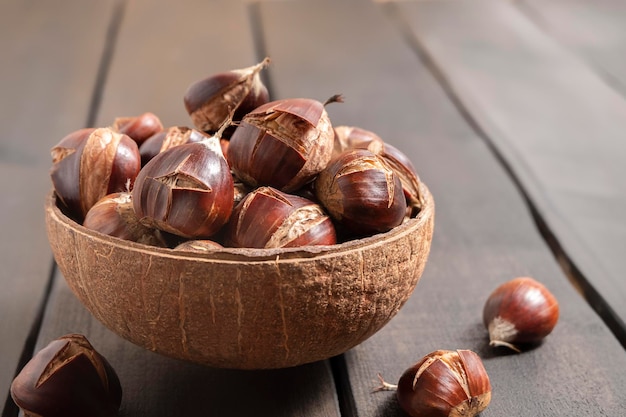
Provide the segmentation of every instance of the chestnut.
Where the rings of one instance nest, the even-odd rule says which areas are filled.
[[[315,192],[318,199],[335,221],[354,235],[369,235],[388,231],[402,223],[407,210],[407,206],[400,180],[382,159],[368,150],[362,149],[354,149],[345,152],[334,159],[327,166],[318,176],[314,184]]]
[[[490,294],[483,308],[483,322],[489,333],[490,345],[506,347],[520,353],[522,345],[536,344],[552,332],[557,323],[559,315],[559,304],[553,294],[541,283],[530,277],[518,277],[499,286]]]
[[[419,361],[407,369],[400,378],[397,385],[387,383],[379,376],[382,384],[375,391],[396,391],[396,397],[401,408],[411,417],[473,417],[483,411],[489,404],[491,400],[491,386],[489,378],[481,359],[476,353],[470,350],[437,350],[426,355]]]
[[[399,178],[402,185],[402,187],[409,209],[409,217],[414,217],[422,207],[424,203],[423,197],[420,192],[420,180],[416,170],[410,159],[402,151],[386,142],[381,143],[373,142],[368,145],[367,149],[379,156]]]
[[[215,135],[202,141],[172,147],[158,154],[145,165],[137,177],[132,193],[133,208],[142,223],[179,236],[192,239],[209,237],[218,232],[227,221],[234,205],[234,182],[227,163],[222,153],[219,140]]]
[[[154,113],[147,112],[138,116],[116,117],[111,127],[114,131],[128,135],[132,139],[139,145],[140,145],[150,137],[164,129],[162,122]]]
[[[142,167],[150,160],[159,153],[172,147],[188,143],[195,143],[210,137],[194,129],[184,126],[173,126],[156,133],[150,137],[138,148],[141,156]]]
[[[353,126],[342,126],[344,125],[334,127],[334,141],[333,158],[336,157],[347,150],[354,149],[367,149],[370,144],[374,142],[382,144],[383,140],[375,133],[359,127]]]
[[[334,135],[330,120],[323,104],[317,100],[300,98],[272,101],[257,108],[245,115],[230,139],[228,159],[232,170],[240,179],[253,187],[270,186],[285,192],[295,191],[312,180],[328,163],[332,154]]]
[[[419,211],[424,203],[420,191],[418,174],[410,159],[402,152],[397,148],[384,141],[375,133],[368,130],[352,126],[338,126],[334,128],[335,134],[333,157],[336,157],[340,154],[348,150],[355,149],[367,149],[381,158],[394,172],[400,179],[409,208],[408,217],[414,217]]]
[[[336,235],[333,223],[322,207],[307,199],[279,191],[270,187],[260,187],[249,193],[235,208],[225,231],[225,242],[227,246],[255,248],[268,248],[291,247],[310,245],[332,245],[336,243]]]
[[[195,127],[201,131],[217,132],[228,119],[239,121],[246,113],[269,101],[269,94],[259,75],[260,71],[268,65],[270,59],[266,58],[258,64],[247,68],[233,70],[216,74],[193,83],[186,92],[183,99],[185,107],[190,116]]]
[[[458,350],[454,351],[438,350],[427,355],[420,361],[405,371],[399,380],[397,394],[398,401],[401,407],[412,417],[428,416],[446,416],[471,417],[477,415],[487,407],[491,399],[491,388],[490,381],[481,359],[477,354],[469,350]]]
[[[23,410],[25,416],[52,417],[109,417],[117,415],[122,400],[122,389],[116,372],[106,359],[94,349],[85,336],[78,334],[68,334],[54,340],[34,355],[15,378],[11,384],[10,393],[17,406]]]
[[[51,151],[53,164],[50,174],[56,194],[72,216],[78,219],[82,220],[91,207],[100,199],[110,193],[125,191],[131,187],[141,167],[140,154],[136,143],[127,135],[115,132],[109,128],[88,128],[72,132],[61,140]]]
[[[107,195],[98,201],[87,213],[84,220],[83,225],[88,228],[110,236],[158,247],[167,247],[167,241],[158,229],[148,227],[140,222],[134,211],[130,192],[122,192]]]

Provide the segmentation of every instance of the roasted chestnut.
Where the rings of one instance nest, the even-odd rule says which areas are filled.
[[[269,59],[267,58],[259,64],[246,68],[219,73],[193,83],[188,89],[184,96],[184,103],[195,127],[201,131],[216,132],[229,120],[239,121],[248,112],[269,101],[268,90],[260,79],[259,72],[269,64]]]
[[[134,211],[130,192],[123,192],[110,194],[101,199],[88,211],[83,223],[83,226],[107,235],[116,237],[127,240],[154,246],[166,247],[167,243],[165,238],[158,229],[149,227],[140,222]]]
[[[382,144],[383,140],[375,133],[359,127],[353,126],[342,126],[344,125],[334,127],[334,142],[333,157],[337,157],[342,153],[348,150],[355,149],[367,149],[373,141],[374,142]]]
[[[268,103],[253,110],[243,118],[230,140],[228,155],[228,160],[233,171],[240,179],[253,187],[270,186],[285,192],[295,191],[314,178],[329,162],[333,147],[334,135],[329,117],[322,103],[311,99],[286,99]]]
[[[195,143],[210,137],[197,130],[184,126],[171,126],[153,135],[149,138],[138,148],[141,156],[142,165],[144,165],[155,156],[159,153],[172,147],[188,143]]]
[[[109,128],[86,128],[71,133],[61,140],[51,151],[53,165],[50,173],[55,191],[60,200],[68,209],[70,214],[81,221],[92,206],[103,197],[108,194],[130,190],[141,167],[140,154],[136,143],[127,135],[115,132]]]
[[[336,235],[333,223],[322,207],[304,198],[284,193],[270,187],[260,187],[249,193],[236,207],[226,228],[225,235],[226,246],[257,248],[268,248],[293,247],[311,245],[331,245],[336,243]]]
[[[144,224],[186,238],[203,238],[213,236],[228,221],[234,204],[234,184],[228,165],[223,155],[218,138],[213,136],[199,142],[181,145],[170,148],[158,154],[145,165],[137,177],[132,193],[133,206],[136,214]]]
[[[481,359],[477,354],[469,350],[458,350],[454,351],[438,350],[427,355],[414,365],[406,370],[399,380],[397,388],[397,399],[403,410],[412,417],[472,417],[480,413],[489,405],[491,398],[491,386],[490,381]]]
[[[400,180],[382,159],[368,150],[362,149],[348,150],[331,161],[327,167],[319,174],[314,184],[316,196],[335,221],[355,235],[368,235],[388,231],[402,223],[407,210],[407,205]]]
[[[122,400],[122,388],[116,372],[106,359],[94,349],[85,336],[78,334],[69,334],[54,340],[33,356],[12,382],[10,392],[14,401],[24,412],[24,416],[37,417],[111,417],[117,415]]]
[[[125,134],[132,138],[139,146],[150,137],[159,132],[164,128],[160,119],[153,113],[147,112],[138,116],[120,117],[116,118],[112,126],[111,127],[114,131]]]

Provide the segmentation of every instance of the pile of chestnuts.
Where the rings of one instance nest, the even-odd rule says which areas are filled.
[[[108,127],[80,129],[66,136],[52,150],[51,178],[59,205],[67,215],[86,227],[115,237],[151,245],[195,251],[209,251],[221,247],[275,248],[314,245],[329,245],[388,231],[417,214],[423,205],[418,174],[407,156],[372,132],[358,127],[333,126],[326,110],[328,104],[343,100],[339,94],[323,102],[307,98],[271,100],[259,74],[270,62],[266,59],[252,67],[219,73],[192,83],[182,100],[194,126],[164,126],[154,113],[118,118]]]

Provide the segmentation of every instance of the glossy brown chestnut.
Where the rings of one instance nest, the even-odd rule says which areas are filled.
[[[424,202],[423,198],[420,194],[419,177],[413,164],[409,158],[401,151],[397,148],[384,141],[375,133],[358,127],[348,126],[338,126],[334,128],[335,132],[335,145],[333,153],[333,158],[347,150],[356,149],[367,149],[382,158],[385,163],[391,168],[401,181],[409,209],[408,217],[414,217],[421,208]]]
[[[172,147],[188,143],[194,143],[208,139],[208,136],[198,130],[183,126],[171,126],[155,134],[146,140],[139,148],[142,165],[144,165],[155,156],[159,153],[164,151]]]
[[[170,148],[160,153],[147,163],[138,175],[132,193],[133,206],[136,214],[144,224],[187,238],[200,238],[209,237],[218,232],[230,216],[234,202],[234,184],[228,165],[222,153],[218,137],[214,136],[200,142],[181,145]]]
[[[164,129],[162,122],[154,113],[147,112],[138,116],[120,117],[116,118],[112,126],[111,127],[114,131],[125,134],[132,138],[139,146],[150,137]]]
[[[537,343],[551,333],[557,323],[559,315],[559,305],[553,294],[541,283],[530,277],[518,277],[503,284],[494,290],[487,299],[483,311],[483,322],[489,333],[491,346],[505,346],[519,353],[522,345]]]
[[[336,241],[336,234],[332,221],[320,206],[307,199],[281,192],[270,187],[260,187],[249,193],[236,207],[226,228],[225,239],[227,246],[254,248],[269,248],[292,247],[315,245],[334,245]]]
[[[125,191],[131,187],[141,167],[140,154],[136,143],[126,135],[115,132],[109,128],[99,128],[97,129],[82,129],[71,133],[60,141],[51,151],[53,165],[50,173],[54,188],[59,198],[68,209],[71,215],[82,221],[88,210],[100,199],[110,193]]]
[[[101,233],[127,240],[154,246],[163,247],[167,247],[167,242],[158,229],[148,227],[140,222],[134,211],[130,192],[124,192],[109,194],[101,199],[88,211],[83,223],[83,226]]]
[[[122,391],[119,379],[113,368],[104,357],[97,352],[83,335],[69,334],[56,339],[34,355],[12,382],[11,389],[11,396],[27,417],[110,417],[116,415],[121,403]]]
[[[414,365],[405,371],[399,380],[397,387],[397,398],[400,405],[405,412],[412,417],[471,417],[477,415],[489,405],[491,398],[491,387],[489,378],[481,360],[477,354],[469,350],[458,350],[454,351],[438,350],[427,355]]]
[[[383,140],[375,133],[359,127],[353,126],[342,126],[344,125],[334,127],[334,141],[333,158],[336,157],[347,150],[354,149],[367,149],[372,142],[383,144]]]
[[[286,192],[295,191],[314,178],[329,162],[333,147],[334,135],[329,117],[322,103],[311,99],[286,99],[268,103],[257,108],[245,116],[230,139],[228,160],[234,173],[242,180],[253,187],[262,186],[271,186]]]
[[[269,94],[259,75],[260,71],[267,66],[270,60],[266,58],[259,64],[246,68],[219,73],[193,83],[188,89],[184,96],[184,105],[191,118],[193,123],[196,128],[203,131],[216,132],[229,119],[236,121],[240,120],[246,113],[269,101]]]
[[[397,148],[387,143],[372,142],[368,145],[367,149],[379,156],[392,170],[396,175],[400,179],[407,203],[409,207],[409,216],[414,217],[424,204],[424,199],[420,192],[420,180],[416,170],[410,159],[401,151]]]
[[[315,182],[315,191],[318,199],[336,222],[355,235],[368,235],[388,231],[402,223],[406,213],[407,206],[400,180],[388,166],[378,156],[367,150],[361,149],[347,151],[331,161],[327,167],[318,176]]]

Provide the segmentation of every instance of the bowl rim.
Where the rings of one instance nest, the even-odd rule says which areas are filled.
[[[344,253],[365,248],[372,248],[379,245],[386,244],[403,236],[423,226],[434,214],[434,201],[426,184],[420,183],[420,191],[423,197],[424,204],[416,217],[408,219],[388,232],[381,233],[332,245],[303,246],[290,248],[239,248],[225,247],[205,252],[199,252],[185,251],[148,245],[111,236],[89,229],[64,214],[57,204],[57,197],[53,188],[48,194],[45,203],[45,209],[48,217],[74,231],[105,244],[122,248],[135,252],[164,257],[192,259],[197,261],[218,262],[260,262],[317,258],[340,255]]]

